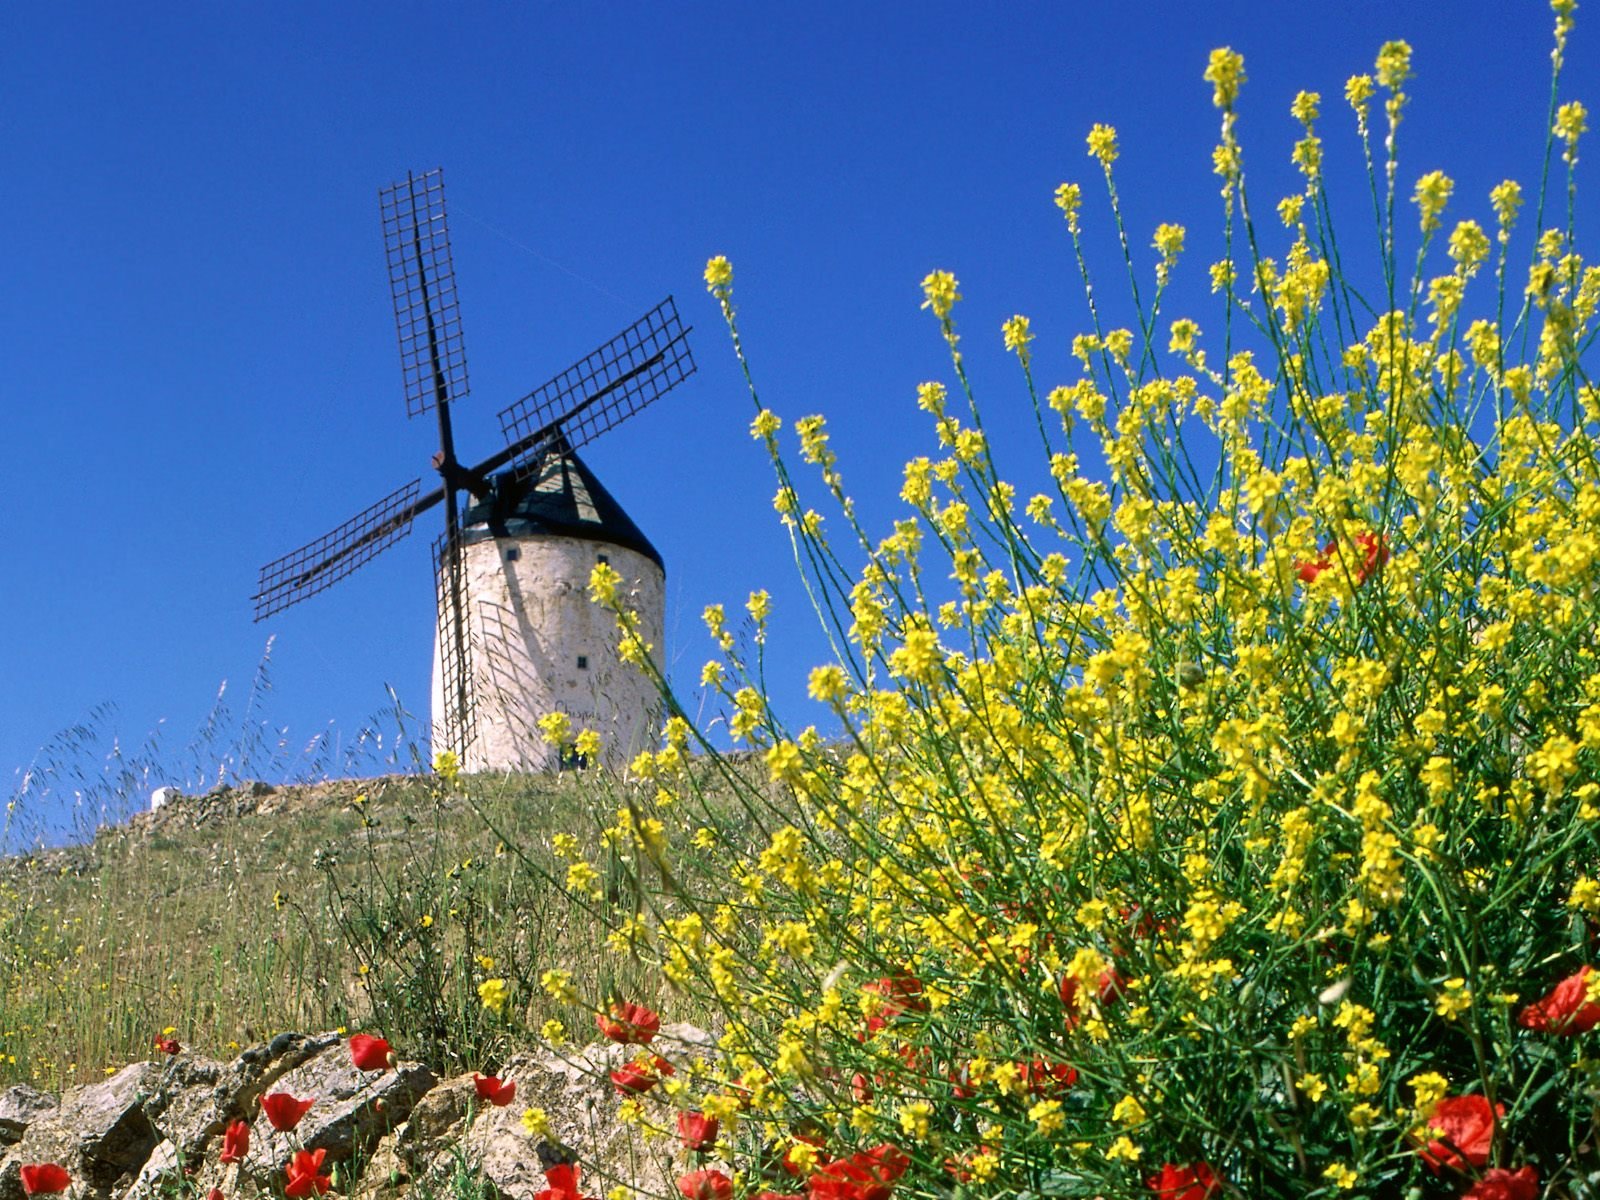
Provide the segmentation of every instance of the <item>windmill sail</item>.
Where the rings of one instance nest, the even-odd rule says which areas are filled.
[[[500,413],[501,426],[518,467],[532,470],[559,436],[568,449],[577,449],[624,421],[693,374],[696,368],[673,298],[669,296],[633,325]]]
[[[408,414],[413,417],[467,396],[468,380],[459,308],[444,205],[442,170],[422,173],[380,191],[380,206],[399,342],[404,392]]]
[[[436,748],[453,750],[464,762],[476,737],[477,691],[473,661],[471,624],[467,611],[468,599],[463,562],[463,548],[459,536],[447,533],[436,540],[433,549],[438,625],[437,645],[441,685],[443,745]]]
[[[409,533],[416,515],[443,498],[439,490],[418,501],[421,480],[417,478],[323,536],[262,567],[255,600],[254,621],[259,621],[322,591],[355,571]]]

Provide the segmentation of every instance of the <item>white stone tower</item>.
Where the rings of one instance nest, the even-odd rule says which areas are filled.
[[[602,738],[602,765],[619,768],[652,742],[659,729],[660,702],[654,682],[619,657],[615,615],[589,600],[589,575],[597,563],[607,562],[624,580],[621,592],[640,616],[642,637],[657,648],[663,645],[665,578],[661,555],[574,452],[562,446],[551,452],[520,481],[512,471],[493,477],[491,495],[467,508],[462,518],[462,589],[467,681],[472,707],[464,749],[453,744],[452,700],[446,698],[446,618],[436,623],[433,683],[433,745],[457,750],[463,772],[522,771],[556,768],[559,757],[538,732],[537,721],[550,712],[564,712],[575,730],[594,729]]]

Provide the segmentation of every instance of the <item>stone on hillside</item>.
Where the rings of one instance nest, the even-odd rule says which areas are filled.
[[[159,1081],[163,1068],[151,1062],[130,1065],[104,1081],[67,1092],[57,1108],[33,1121],[0,1163],[0,1200],[22,1200],[20,1166],[32,1162],[56,1162],[66,1168],[82,1189],[73,1193],[78,1200],[105,1200],[143,1167],[152,1149],[161,1140],[142,1109],[142,1100]]]
[[[58,1107],[58,1100],[53,1096],[39,1091],[26,1084],[18,1084],[0,1094],[0,1146],[11,1145],[18,1141],[31,1123]]]
[[[471,1075],[444,1082],[416,1106],[411,1119],[392,1139],[392,1154],[408,1180],[425,1180],[436,1193],[463,1161],[505,1200],[528,1200],[547,1187],[537,1150],[545,1139],[530,1136],[520,1121],[526,1108],[543,1109],[549,1124],[548,1140],[575,1152],[584,1161],[583,1194],[602,1195],[613,1185],[624,1184],[638,1194],[670,1193],[675,1175],[672,1156],[676,1144],[646,1145],[636,1129],[615,1119],[617,1097],[609,1075],[640,1051],[639,1047],[602,1043],[568,1051],[516,1054],[500,1069],[500,1077],[517,1082],[515,1102],[501,1109],[475,1099]],[[665,1026],[649,1048],[681,1068],[712,1044],[709,1036],[691,1025]],[[381,1188],[366,1191],[375,1197]]]
[[[224,1126],[235,1092],[227,1065],[213,1060],[184,1055],[171,1060],[159,1081],[144,1100],[143,1109],[158,1134],[176,1146],[178,1153],[193,1160]]]
[[[361,1071],[352,1064],[347,1046],[341,1041],[277,1080],[271,1089],[316,1102],[290,1134],[276,1132],[264,1116],[258,1116],[252,1127],[250,1152],[242,1166],[245,1172],[263,1181],[280,1171],[294,1149],[327,1150],[326,1167],[368,1154],[381,1137],[407,1119],[417,1101],[433,1087],[437,1079],[427,1067],[417,1063],[399,1063],[395,1068],[378,1072]]]
[[[177,1190],[173,1185],[186,1162],[177,1145],[170,1140],[163,1140],[153,1149],[148,1158],[131,1183],[120,1195],[119,1200],[155,1200],[164,1195],[170,1195]]]

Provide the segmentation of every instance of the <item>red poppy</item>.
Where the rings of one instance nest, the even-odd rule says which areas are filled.
[[[1523,1009],[1518,1019],[1523,1027],[1537,1031],[1569,1036],[1587,1032],[1600,1024],[1600,1005],[1588,1000],[1588,984],[1591,968],[1586,965],[1578,972],[1560,982],[1548,995]]]
[[[596,1025],[605,1037],[613,1041],[626,1044],[648,1044],[659,1031],[661,1022],[659,1014],[647,1007],[636,1003],[615,1002],[611,1004],[608,1013],[595,1013]]]
[[[1426,1122],[1426,1134],[1431,1140],[1418,1150],[1429,1170],[1436,1175],[1444,1167],[1463,1169],[1467,1167],[1483,1168],[1487,1164],[1498,1117],[1504,1114],[1504,1105],[1492,1105],[1481,1093],[1461,1096],[1446,1096],[1437,1103]]]
[[[154,1048],[163,1053],[174,1056],[180,1053],[182,1048],[180,1043],[174,1038],[163,1034],[157,1034],[153,1040]]]
[[[1205,1161],[1189,1165],[1163,1164],[1160,1174],[1149,1177],[1146,1182],[1161,1200],[1205,1200],[1221,1191],[1222,1185],[1210,1166]]]
[[[261,1102],[262,1110],[273,1127],[280,1132],[286,1132],[294,1129],[314,1103],[313,1099],[300,1100],[285,1092],[279,1092],[265,1096]]]
[[[1389,549],[1382,535],[1369,532],[1362,532],[1355,535],[1355,543],[1362,551],[1362,560],[1355,569],[1356,584],[1361,585],[1378,570],[1390,557]]]
[[[21,1183],[27,1196],[56,1194],[65,1191],[71,1182],[71,1175],[62,1167],[54,1162],[48,1163],[24,1165],[20,1167]]]
[[[851,1083],[851,1092],[853,1100],[860,1106],[870,1102],[874,1093],[871,1083],[864,1073],[858,1072],[853,1075]]]
[[[898,1173],[890,1173],[868,1154],[859,1153],[824,1165],[808,1178],[808,1200],[887,1200],[892,1191],[894,1179],[898,1178]]]
[[[677,1128],[680,1139],[685,1148],[694,1151],[705,1151],[710,1149],[716,1141],[719,1130],[719,1121],[700,1112],[679,1112],[677,1119]]]
[[[1097,976],[1096,997],[1102,1005],[1107,1005],[1121,997],[1128,983],[1115,966],[1108,966]],[[1080,987],[1076,978],[1064,973],[1059,986],[1060,999],[1067,1012],[1067,1023],[1069,1027],[1076,1024],[1078,1012],[1082,1005],[1080,998]]]
[[[678,1179],[677,1186],[680,1193],[688,1200],[731,1200],[733,1193],[732,1180],[720,1170],[706,1169],[685,1174]]]
[[[911,1013],[926,1012],[927,1003],[923,995],[923,983],[913,975],[903,972],[895,976],[877,979],[862,985],[862,991],[881,997],[874,1014],[866,1020],[866,1031],[870,1033],[883,1029],[889,1022]]]
[[[882,1143],[868,1151],[855,1155],[856,1159],[878,1173],[885,1181],[892,1182],[900,1178],[910,1166],[910,1158],[897,1147],[888,1143]]]
[[[1319,575],[1331,565],[1326,552],[1312,560],[1297,560],[1295,564],[1296,574],[1300,581],[1307,584],[1313,583]]]
[[[1462,1195],[1462,1200],[1537,1200],[1539,1193],[1539,1174],[1533,1166],[1525,1166],[1514,1172],[1501,1168],[1491,1168]]]
[[[578,1182],[579,1168],[576,1163],[557,1163],[545,1169],[546,1180],[550,1186],[535,1195],[534,1200],[583,1200],[579,1192]]]
[[[1390,552],[1383,535],[1365,531],[1355,534],[1353,541],[1362,554],[1353,572],[1357,587],[1363,584],[1390,558]],[[1296,574],[1301,581],[1307,584],[1313,583],[1321,573],[1332,566],[1332,558],[1338,551],[1338,540],[1329,540],[1317,558],[1309,561],[1303,560],[1296,562]]]
[[[1059,1097],[1077,1082],[1076,1069],[1067,1063],[1050,1063],[1036,1059],[1029,1062],[1019,1062],[1019,1080],[1024,1088],[1035,1097]]]
[[[236,1120],[227,1127],[224,1133],[222,1150],[218,1161],[225,1165],[240,1162],[248,1154],[250,1138],[250,1125],[242,1120]]]
[[[224,1194],[220,1188],[213,1187],[208,1193],[207,1200],[225,1200]]]
[[[286,1175],[285,1195],[292,1199],[325,1193],[331,1185],[331,1176],[319,1173],[327,1150],[308,1151],[303,1149],[296,1152],[285,1169]]]
[[[516,1082],[504,1081],[495,1076],[485,1076],[475,1073],[473,1077],[475,1090],[478,1099],[484,1100],[497,1107],[503,1107],[511,1103],[515,1096]]]
[[[356,1034],[349,1037],[348,1047],[352,1062],[361,1071],[378,1071],[386,1069],[391,1065],[392,1054],[390,1045],[385,1039],[365,1034]]]
[[[655,1086],[661,1076],[674,1074],[675,1070],[670,1063],[658,1056],[650,1056],[637,1059],[610,1073],[611,1080],[618,1093],[627,1096],[642,1095]]]

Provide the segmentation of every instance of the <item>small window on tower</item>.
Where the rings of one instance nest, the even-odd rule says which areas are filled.
[[[513,546],[506,549],[505,554],[506,561],[518,561],[520,558],[520,547]]]
[[[583,670],[588,668],[587,655],[577,655],[577,668]]]
[[[609,556],[603,553],[596,556],[599,564],[609,564]]]

